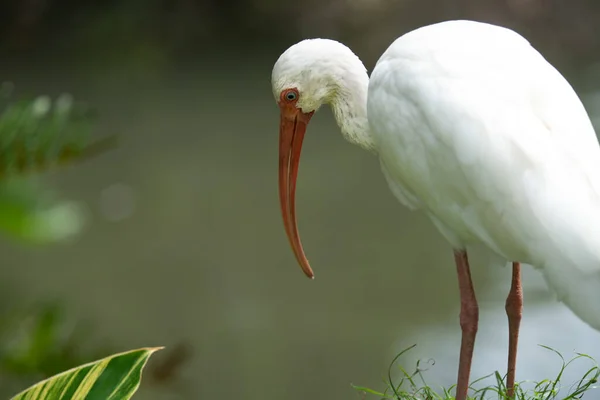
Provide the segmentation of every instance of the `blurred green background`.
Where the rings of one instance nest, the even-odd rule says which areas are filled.
[[[349,45],[371,70],[378,57],[397,36],[417,27],[447,19],[466,18],[509,26],[526,36],[573,84],[600,127],[600,4],[595,0],[546,1],[542,0],[306,0],[302,2],[263,0],[5,0],[0,3],[0,81],[13,81],[18,95],[58,95],[65,91],[90,104],[100,113],[95,132],[120,135],[120,148],[79,165],[43,174],[36,180],[85,205],[87,222],[81,234],[65,242],[38,246],[6,238],[0,242],[0,333],[4,336],[0,357],[0,397],[7,397],[42,377],[110,353],[143,346],[168,346],[151,360],[137,399],[285,398],[290,400],[359,398],[350,383],[377,387],[394,353],[415,343],[419,344],[410,356],[436,359],[428,374],[436,384],[453,384],[459,348],[458,292],[450,247],[422,215],[408,212],[391,196],[374,157],[344,142],[326,108],[314,118],[305,142],[298,185],[298,218],[304,245],[317,277],[312,283],[301,275],[285,236],[277,198],[277,111],[270,88],[270,70],[282,50],[305,37],[330,37]],[[566,353],[582,351],[600,358],[597,334],[554,301],[538,274],[528,267],[525,274],[525,307],[517,379],[540,379],[560,366],[536,344],[543,343]],[[475,248],[472,259],[474,279],[482,310],[473,377],[506,369],[507,329],[503,308],[511,271],[491,255]]]

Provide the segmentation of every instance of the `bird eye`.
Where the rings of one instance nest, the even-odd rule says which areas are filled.
[[[291,102],[297,100],[298,96],[298,94],[296,91],[292,90],[288,90],[284,95],[284,97],[287,101]]]

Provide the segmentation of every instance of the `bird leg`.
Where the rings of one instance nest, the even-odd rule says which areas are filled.
[[[458,277],[460,296],[460,324],[462,332],[462,336],[456,394],[456,400],[466,400],[468,390],[472,358],[474,349],[475,339],[478,328],[478,321],[479,313],[478,306],[472,282],[471,277],[467,254],[466,250],[455,250],[454,254]]]
[[[523,294],[521,282],[521,267],[519,262],[513,262],[512,267],[512,279],[511,288],[507,298],[505,307],[508,318],[509,328],[509,348],[508,357],[507,380],[507,392],[509,398],[514,398],[514,387],[516,367],[517,348],[520,324],[522,316],[523,302]]]

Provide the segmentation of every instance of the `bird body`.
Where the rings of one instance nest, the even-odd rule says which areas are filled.
[[[512,31],[491,25],[462,21],[455,21],[422,28],[397,39],[382,56],[373,71],[369,85],[367,106],[370,131],[375,141],[382,169],[392,191],[407,208],[423,210],[455,249],[474,243],[481,244],[508,260],[517,260],[541,269],[551,288],[579,317],[600,331],[600,149],[593,127],[581,102],[568,82],[523,38]]]
[[[378,156],[383,173],[393,194],[406,207],[424,212],[454,248],[461,296],[461,326],[464,331],[456,399],[465,399],[478,315],[478,309],[471,281],[466,251],[468,244],[481,244],[513,263],[513,284],[507,302],[510,332],[508,388],[512,390],[517,341],[522,305],[519,263],[527,263],[541,269],[549,286],[573,312],[595,329],[600,330],[600,147],[586,110],[571,86],[555,68],[520,35],[506,28],[472,21],[448,21],[417,29],[396,39],[378,60],[370,79],[362,62],[342,43],[325,39],[309,39],[292,46],[281,55],[272,72],[273,91],[281,111],[280,140],[280,197],[286,229],[296,256],[305,273],[312,277],[312,271],[304,254],[296,226],[294,194],[301,146],[307,124],[315,111],[323,104],[329,104],[345,138]]]

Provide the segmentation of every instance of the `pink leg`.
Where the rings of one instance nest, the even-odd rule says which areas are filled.
[[[456,394],[456,400],[465,400],[468,392],[471,366],[476,334],[478,327],[479,310],[471,278],[467,254],[466,250],[455,250],[454,254],[457,270],[459,286],[461,307],[460,310],[460,324],[462,332],[462,336]]]
[[[505,307],[508,318],[509,326],[509,348],[508,359],[507,382],[508,398],[514,398],[514,387],[516,367],[517,349],[520,324],[522,316],[523,302],[523,294],[521,282],[521,267],[519,262],[513,262],[512,271],[512,280],[510,292],[507,298]]]

